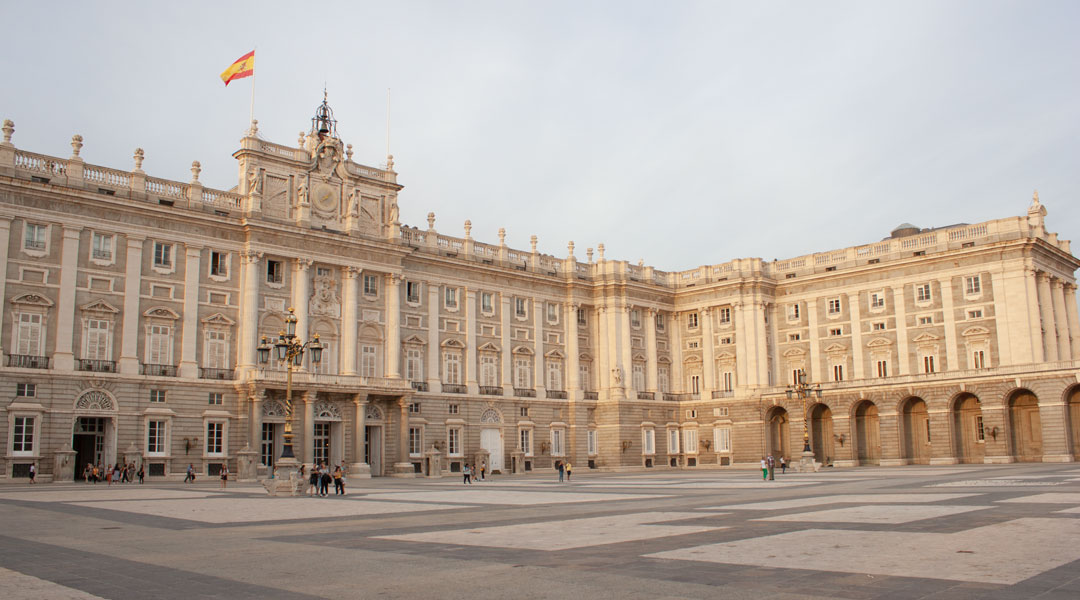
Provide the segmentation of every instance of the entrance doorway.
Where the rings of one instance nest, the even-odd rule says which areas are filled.
[[[833,422],[831,410],[826,404],[816,404],[810,411],[810,431],[812,447],[814,454],[815,460],[823,465],[831,464],[832,460],[835,455]]]
[[[789,437],[788,413],[783,407],[775,407],[769,410],[767,418],[767,429],[766,454],[771,454],[777,461],[780,457],[784,457],[790,460],[788,437]]]
[[[504,468],[503,443],[502,433],[500,429],[490,428],[481,430],[481,447],[484,451],[488,452],[491,472],[503,472]]]
[[[1067,396],[1067,421],[1070,434],[1071,446],[1074,458],[1080,459],[1080,385],[1076,385],[1070,390]]]
[[[267,466],[267,467],[272,470],[281,453],[283,444],[283,424],[271,422],[262,422],[262,428],[260,446],[260,464]]]
[[[365,429],[364,452],[364,460],[370,467],[371,476],[384,476],[382,454],[382,426],[378,426],[366,425]]]
[[[957,398],[953,408],[953,426],[956,457],[960,463],[983,463],[985,454],[985,438],[982,413],[979,399],[971,394],[964,394]]]
[[[88,464],[100,465],[105,463],[104,451],[105,443],[106,417],[78,417],[75,422],[73,431],[72,446],[76,453],[74,477],[76,481],[82,477],[83,472]]]
[[[930,423],[928,415],[927,405],[923,399],[916,397],[911,397],[905,401],[902,411],[903,437],[902,450],[905,458],[913,464],[929,464],[931,439],[930,434]]]
[[[878,410],[874,402],[864,400],[857,405],[855,412],[855,428],[856,458],[859,465],[878,465],[880,462],[881,448]]]
[[[1009,400],[1009,415],[1012,447],[1015,458],[1021,462],[1042,462],[1042,447],[1041,424],[1037,397],[1029,390],[1022,389],[1014,391]]]

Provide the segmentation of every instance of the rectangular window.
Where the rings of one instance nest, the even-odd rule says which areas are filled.
[[[636,309],[630,310],[630,323],[631,327],[635,328],[640,328],[641,324],[641,315],[640,310]]]
[[[410,381],[423,381],[424,376],[423,369],[423,354],[420,348],[408,348],[406,351],[406,379]]]
[[[493,294],[489,292],[481,292],[481,308],[482,312],[489,313],[494,313],[493,300]]]
[[[34,449],[34,417],[25,417],[15,416],[13,424],[13,453],[20,453],[31,454]]]
[[[688,329],[694,329],[698,327],[698,313],[687,313],[687,325]]]
[[[515,380],[514,386],[521,389],[531,389],[533,386],[532,382],[531,363],[531,359],[527,358],[515,358],[514,363]]]
[[[560,429],[553,429],[551,432],[551,456],[562,456],[565,454],[564,445],[564,431]]]
[[[579,372],[580,386],[583,391],[592,391],[591,372],[590,364],[582,362],[583,363],[579,363]]]
[[[727,307],[718,309],[719,324],[729,324],[731,321],[731,309]]]
[[[228,276],[229,256],[227,253],[216,251],[211,251],[210,256],[210,276],[226,277]]]
[[[36,384],[32,383],[16,383],[16,397],[36,397]]]
[[[406,283],[406,301],[412,303],[419,303],[421,294],[421,286],[420,282],[408,281]]]
[[[166,402],[166,390],[162,390],[152,389],[149,394],[149,401],[152,403],[162,403]]]
[[[843,365],[833,365],[833,380],[838,382],[843,381]]]
[[[924,357],[924,373],[934,373],[935,371],[934,356],[930,355]]]
[[[86,319],[86,332],[85,347],[83,357],[88,360],[110,360],[110,337],[109,332],[110,326],[110,322],[102,319]]]
[[[153,265],[160,268],[171,269],[173,264],[172,253],[173,248],[172,244],[160,242],[154,242],[154,252]]]
[[[640,391],[645,389],[645,363],[635,362],[632,366],[632,382],[633,388]]]
[[[485,353],[480,356],[480,386],[493,387],[498,385],[498,359],[495,354]]]
[[[584,308],[579,308],[577,311],[577,322],[579,326],[585,326],[587,323],[586,316],[586,312]]]
[[[461,355],[457,352],[449,351],[443,353],[443,367],[444,383],[454,385],[459,385],[461,380]]]
[[[876,360],[877,376],[883,378],[888,376],[888,360]]]
[[[714,429],[714,446],[717,453],[729,453],[732,451],[731,444],[731,427],[719,427]]]
[[[532,456],[532,429],[521,429],[519,432],[520,450],[527,456]]]
[[[841,336],[843,333],[842,328],[830,328],[829,331],[829,335],[832,336]]]
[[[597,455],[598,439],[596,430],[588,430],[587,435],[587,453],[589,456],[593,456]]]
[[[880,292],[874,292],[870,294],[870,309],[873,310],[877,309],[881,309],[885,307],[885,301],[884,294]]]
[[[978,319],[983,317],[983,312],[980,308],[975,310],[968,311],[968,319]]]
[[[224,424],[220,422],[208,422],[206,436],[206,453],[211,455],[223,453]]]
[[[205,346],[204,353],[205,367],[211,369],[228,369],[227,340],[227,332],[220,330],[210,330],[205,332]]]
[[[223,393],[217,392],[209,392],[208,397],[208,405],[223,405]]]
[[[697,429],[688,429],[684,431],[684,448],[686,453],[695,454],[697,453],[698,443],[698,433]]]
[[[965,295],[977,295],[981,293],[981,277],[977,275],[975,276],[971,276],[965,277]]]
[[[104,261],[111,261],[113,256],[113,244],[114,236],[95,232],[92,235],[91,258]]]
[[[828,314],[833,315],[837,315],[841,313],[841,299],[839,298],[828,299]]]
[[[147,344],[147,363],[157,365],[170,365],[172,362],[172,342],[171,327],[163,325],[150,325]]]
[[[260,450],[260,456],[261,464],[271,467],[274,465],[275,454],[274,447],[274,439],[275,423],[263,423],[262,426]]]
[[[562,364],[560,360],[549,360],[547,363],[547,389],[551,390],[560,391],[563,389],[562,374]]]
[[[985,355],[983,350],[976,350],[973,354],[973,368],[977,369],[981,369],[986,368]]]
[[[882,331],[886,329],[886,324],[883,322],[876,322],[872,324],[872,330],[875,331]]]
[[[733,338],[729,336],[724,337],[720,338],[720,344],[723,345],[729,345],[733,343]]]
[[[365,344],[361,346],[361,376],[368,377],[376,377],[377,369],[377,349],[375,345]]]
[[[522,417],[528,417],[529,415],[529,408],[526,406],[522,406],[524,407],[519,407],[519,416]]]
[[[929,302],[932,300],[931,285],[927,283],[925,284],[917,285],[915,289],[916,295],[916,301],[922,303]]]
[[[451,456],[461,456],[461,428],[448,428],[447,433],[447,444],[448,454]]]
[[[329,462],[330,448],[330,422],[314,422],[313,429],[314,460],[316,464],[326,464]]]
[[[515,315],[522,318],[527,316],[526,304],[526,300],[522,298],[515,298]]]
[[[46,249],[46,237],[47,227],[44,225],[30,223],[26,223],[25,228],[25,239],[24,248],[28,250],[36,250],[40,251]]]
[[[164,454],[166,451],[166,421],[162,420],[150,420],[147,424],[147,454]]]
[[[659,366],[658,369],[657,381],[658,389],[661,393],[666,393],[670,392],[670,371],[668,366]]]
[[[282,262],[277,260],[268,260],[267,263],[266,279],[267,283],[275,284],[279,284],[283,283],[283,269]]]
[[[42,340],[43,318],[41,314],[19,313],[16,334],[15,355],[44,356]]]
[[[459,405],[457,404],[448,404],[448,414],[459,414]]]
[[[789,334],[788,339],[790,341],[800,341],[801,339],[801,334],[799,333],[791,333],[793,334]]]
[[[665,315],[661,313],[657,313],[655,317],[656,330],[662,333],[665,329]]]
[[[642,434],[642,440],[643,454],[650,455],[655,454],[655,431],[652,429],[643,429]]]
[[[558,323],[559,319],[558,320],[559,304],[548,303],[546,304],[547,322],[554,324]]]
[[[985,432],[983,419],[983,415],[975,415],[975,440],[978,442],[985,442]]]
[[[673,429],[668,431],[668,454],[675,454],[679,452],[679,430]]]
[[[421,455],[423,446],[423,441],[422,437],[423,431],[421,427],[409,427],[409,453],[410,457],[418,457]]]
[[[449,309],[458,309],[458,288],[444,287],[444,306]]]
[[[790,320],[798,320],[800,317],[800,304],[795,303],[790,306],[789,317]]]
[[[418,402],[413,402],[408,405],[408,412],[411,414],[421,414],[421,404]]]
[[[927,325],[933,325],[933,316],[919,316],[918,319],[918,325],[922,326]]]
[[[378,296],[378,277],[375,275],[368,275],[366,273],[363,277],[363,294],[366,296]]]
[[[690,393],[695,394],[700,394],[701,378],[700,374],[694,374],[689,376],[689,383]]]
[[[722,373],[722,388],[724,392],[733,392],[734,373],[727,371]]]

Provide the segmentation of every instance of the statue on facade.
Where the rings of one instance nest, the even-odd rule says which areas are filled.
[[[612,376],[616,387],[621,387],[623,380],[623,373],[621,367],[616,366],[612,370]]]

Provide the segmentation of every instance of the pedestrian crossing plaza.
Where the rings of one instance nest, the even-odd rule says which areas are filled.
[[[404,479],[380,478],[348,480],[347,495],[271,497],[257,483],[236,483],[223,490],[213,483],[95,484],[76,483],[0,486],[0,598],[282,597],[506,597],[513,590],[526,590],[527,597],[556,597],[593,592],[597,597],[910,598],[1080,598],[1080,466],[1066,464],[1041,464],[869,467],[780,474],[768,482],[757,470],[668,471],[621,473],[576,472],[572,481],[559,482],[554,472],[494,476],[467,485],[458,477]]]

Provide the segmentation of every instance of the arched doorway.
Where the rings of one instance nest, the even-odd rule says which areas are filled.
[[[1009,416],[1010,439],[1012,446],[1012,452],[1016,460],[1023,462],[1042,462],[1042,446],[1041,423],[1037,398],[1034,393],[1026,389],[1018,389],[1010,394],[1008,404]]]
[[[952,425],[954,440],[954,450],[956,459],[962,463],[983,463],[985,454],[985,437],[982,412],[980,400],[975,396],[966,392],[955,399],[952,410]]]
[[[830,465],[835,455],[835,448],[833,428],[833,422],[831,410],[827,405],[818,403],[809,410],[811,446],[815,460],[823,465]]]
[[[385,422],[382,409],[369,403],[365,410],[364,461],[370,466],[371,476],[376,477],[384,475],[384,462],[383,457],[384,441],[383,434]]]
[[[1067,420],[1067,425],[1069,432],[1069,438],[1071,442],[1071,448],[1074,458],[1080,459],[1080,385],[1076,385],[1067,391],[1066,396]]]
[[[876,465],[880,463],[881,450],[880,441],[878,408],[874,403],[868,400],[862,400],[856,405],[854,413],[855,419],[855,429],[856,459],[858,465]]]
[[[502,416],[496,408],[488,408],[481,414],[481,434],[480,445],[482,450],[488,453],[489,467],[492,473],[504,471],[504,443],[502,429]]]
[[[902,409],[902,422],[903,432],[901,448],[903,453],[903,457],[913,464],[929,464],[931,437],[927,406],[924,400],[918,397],[910,397],[904,403]]]
[[[88,464],[111,465],[116,462],[117,433],[116,420],[118,407],[112,396],[104,390],[92,389],[81,393],[75,403],[71,447],[76,452],[74,470],[74,478],[79,480]]]
[[[770,409],[766,417],[767,424],[765,449],[767,454],[771,454],[777,460],[781,457],[786,457],[790,462],[791,456],[789,450],[789,421],[787,411],[782,407],[777,406]]]

